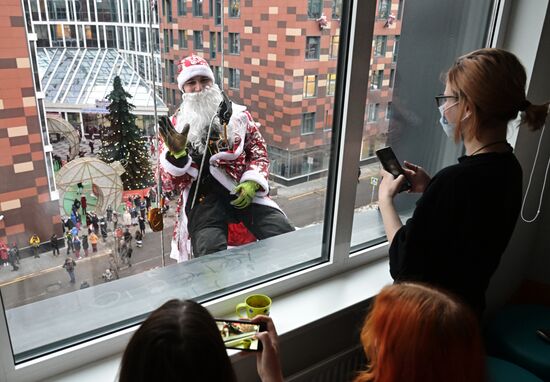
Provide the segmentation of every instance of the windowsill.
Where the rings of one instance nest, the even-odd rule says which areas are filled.
[[[381,288],[393,282],[388,272],[388,260],[386,258],[311,285],[274,298],[271,314],[279,334],[282,337],[291,332],[295,333],[324,318],[376,295]],[[96,362],[84,367],[58,375],[45,381],[68,382],[78,380],[79,382],[106,381],[114,380],[117,374],[121,356],[120,354]],[[255,355],[231,350],[230,357],[235,358],[254,356]],[[295,314],[298,306],[300,314]]]

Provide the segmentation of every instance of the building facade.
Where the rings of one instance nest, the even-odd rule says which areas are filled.
[[[275,181],[285,184],[301,182],[325,173],[329,163],[340,27],[341,0],[321,0],[281,1],[274,3],[245,0],[228,0],[222,4],[222,0],[163,0],[160,22],[161,52],[164,70],[163,84],[166,102],[173,113],[182,99],[176,83],[178,61],[192,53],[199,54],[209,61],[221,86],[222,40],[224,57],[223,88],[233,100],[247,106],[256,120],[261,124],[261,131],[268,145],[271,163],[271,173]],[[396,74],[396,62],[401,22],[402,0],[378,0],[371,66],[371,81],[367,112],[365,118],[362,160],[372,156],[376,148],[384,145],[391,108],[392,90]],[[224,11],[222,33],[222,7]]]

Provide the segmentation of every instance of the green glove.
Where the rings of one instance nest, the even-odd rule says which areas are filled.
[[[173,126],[169,118],[163,115],[159,120],[159,132],[165,144],[174,158],[178,159],[186,155],[187,135],[189,131],[189,126],[187,123],[184,127],[182,133],[178,133]]]
[[[243,182],[239,184],[235,187],[234,192],[238,197],[230,203],[230,204],[239,209],[244,209],[250,205],[256,193],[256,191],[260,186],[254,181],[249,180]]]

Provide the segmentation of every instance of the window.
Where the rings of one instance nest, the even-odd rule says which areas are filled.
[[[338,21],[341,17],[342,5],[342,0],[332,0],[332,18],[334,19],[338,19]]]
[[[334,73],[329,73],[327,77],[327,95],[333,95],[335,94],[336,84],[336,74]]]
[[[301,134],[303,135],[310,134],[314,133],[315,129],[315,124],[316,114],[315,112],[311,112],[309,113],[303,113],[302,115]]]
[[[308,2],[308,6],[307,10],[308,18],[315,19],[321,17],[323,0],[307,0]]]
[[[175,68],[174,61],[172,60],[168,60],[168,64],[169,80],[170,83],[174,83],[176,79],[175,76]]]
[[[386,19],[390,16],[391,10],[391,0],[378,0],[378,17],[382,19]]]
[[[187,39],[187,35],[186,30],[178,30],[178,36],[179,48],[182,49],[186,49],[188,48]]]
[[[210,52],[210,56],[213,60],[216,56],[216,36],[217,36],[216,32],[210,32],[210,44],[209,48]]]
[[[229,53],[232,54],[239,54],[240,52],[240,34],[238,33],[229,33]]]
[[[245,250],[232,249],[228,252],[196,258],[192,261],[177,263],[169,257],[171,247],[169,238],[165,241],[164,254],[160,249],[160,238],[163,233],[154,233],[148,229],[141,249],[134,248],[134,266],[118,263],[119,258],[114,251],[113,260],[121,279],[104,282],[100,275],[109,265],[108,250],[115,251],[110,242],[98,244],[100,256],[92,255],[90,260],[78,261],[76,271],[77,285],[71,285],[66,271],[58,266],[47,275],[60,282],[53,285],[39,284],[40,278],[29,278],[1,286],[3,311],[0,327],[0,342],[3,359],[18,363],[47,354],[51,361],[59,361],[54,351],[80,343],[79,347],[68,351],[77,356],[81,350],[88,355],[107,356],[87,346],[85,341],[97,339],[105,343],[111,353],[121,349],[108,338],[99,338],[105,333],[115,333],[120,329],[138,323],[154,308],[173,296],[183,296],[201,301],[220,298],[227,301],[224,294],[237,293],[229,299],[236,300],[242,288],[249,290],[268,280],[275,289],[280,282],[279,277],[284,275],[284,282],[288,285],[287,278],[292,278],[292,286],[305,278],[303,269],[312,265],[323,265],[307,270],[316,281],[331,276],[336,264],[338,272],[361,265],[386,249],[372,249],[371,245],[385,241],[376,209],[365,208],[371,203],[376,204],[376,192],[372,200],[368,181],[356,182],[357,158],[367,159],[374,149],[386,145],[389,134],[400,132],[399,138],[392,145],[400,159],[411,159],[422,165],[428,163],[434,172],[441,163],[439,158],[447,157],[452,154],[453,145],[442,146],[440,131],[434,128],[437,113],[432,102],[425,101],[443,90],[439,75],[451,60],[464,52],[483,46],[490,12],[486,2],[470,1],[464,12],[429,13],[431,8],[422,2],[411,1],[406,5],[417,10],[410,15],[422,15],[421,19],[407,19],[407,33],[418,33],[407,37],[403,44],[402,56],[408,55],[406,62],[400,63],[400,80],[395,82],[403,101],[395,113],[405,118],[394,118],[390,125],[386,119],[391,113],[391,91],[385,96],[378,92],[367,102],[368,84],[358,80],[357,70],[365,71],[382,69],[376,65],[384,64],[387,74],[392,68],[391,59],[375,60],[370,69],[368,62],[359,67],[351,64],[345,77],[338,74],[337,61],[306,62],[306,54],[285,56],[285,50],[277,52],[277,61],[283,66],[270,78],[271,84],[262,90],[258,100],[251,100],[247,87],[259,78],[263,82],[266,69],[262,63],[240,66],[229,57],[231,69],[225,69],[226,87],[229,97],[250,106],[251,112],[269,146],[271,182],[284,185],[301,183],[321,190],[312,197],[286,198],[281,193],[273,198],[299,229],[295,232],[248,245]],[[42,249],[48,251],[49,236],[54,231],[61,235],[60,217],[70,214],[70,201],[67,212],[62,201],[46,197],[49,189],[46,185],[39,187],[40,197],[25,197],[21,191],[21,178],[11,174],[5,177],[5,191],[20,198],[23,208],[18,208],[18,201],[2,201],[3,226],[0,233],[4,242],[18,241],[21,251],[28,251],[28,238],[34,229],[42,229],[39,234],[43,244]],[[152,126],[152,104],[140,89],[143,85],[135,73],[124,66],[107,66],[111,62],[121,62],[108,52],[89,49],[85,53],[90,63],[86,77],[101,85],[97,97],[90,98],[92,102],[103,97],[109,86],[105,81],[118,69],[126,90],[133,95],[131,102],[136,104],[136,123],[140,129]],[[289,18],[308,19],[305,2],[302,7],[296,6],[297,14],[286,15],[287,7],[279,7],[280,15],[264,20],[252,17],[247,21],[243,15],[253,11],[242,1],[243,27],[257,28]],[[295,75],[285,74],[296,69],[319,75],[318,86],[326,79],[326,93],[320,85],[316,98],[303,101],[303,74]],[[330,57],[330,34],[339,35],[340,22],[333,21],[330,32],[324,31],[322,50],[318,39],[313,50],[313,57],[323,54]],[[63,78],[70,82],[73,73],[68,72],[72,62],[79,62],[80,57],[73,56],[61,62],[54,61],[64,52],[49,55],[51,67],[66,68],[58,87],[62,87]],[[85,132],[92,127],[101,126],[109,127],[109,121],[100,115],[83,113],[79,126]],[[419,33],[426,29],[426,23],[443,23],[447,27],[431,37],[430,44],[419,44],[414,40],[426,36]],[[91,44],[97,40],[98,27],[79,24],[76,29],[78,37]],[[120,28],[134,48],[141,41],[139,25],[125,24]],[[371,32],[373,27],[365,22],[346,25],[348,18],[342,15],[343,28],[353,27],[349,34],[361,36]],[[371,41],[362,41],[358,38],[352,42],[345,39],[348,34],[342,34],[342,44],[369,53],[374,50]],[[160,106],[163,113],[168,112],[167,104],[179,103],[178,90],[171,83]],[[41,170],[46,162],[33,159],[35,171],[20,175],[29,179],[48,179],[46,172]],[[118,0],[123,18],[134,19],[134,1]],[[340,113],[343,100],[333,95],[337,79],[343,96],[356,102],[349,102],[350,111],[344,115]],[[341,130],[342,122],[368,120],[369,114],[378,119],[359,128]],[[335,162],[349,173],[339,180],[325,174]],[[27,366],[34,369],[29,375],[52,372],[38,358]],[[357,1],[348,11],[360,13],[360,20],[371,19],[374,15],[363,19],[367,1]],[[265,58],[265,46],[247,50],[247,59]],[[27,380],[19,373],[21,369],[14,366],[8,373],[6,380]],[[323,195],[333,195],[339,207],[331,215],[331,206],[327,204]],[[93,189],[92,182],[84,182],[84,193],[99,204],[102,200],[91,197]],[[339,187],[339,181],[357,188],[358,201],[350,200],[355,191],[346,194],[349,187]],[[199,39],[203,39],[202,20],[196,19],[197,24],[185,29],[198,31]],[[162,71],[166,77],[175,76],[173,63],[167,62]],[[194,33],[188,32],[190,54],[198,44]],[[452,0],[438,0],[436,9],[455,6]],[[148,68],[149,56],[140,55],[148,59],[135,60],[137,66]],[[137,55],[122,51],[124,59],[131,64]],[[292,92],[292,99],[283,101],[277,97],[282,92]],[[411,204],[405,199],[399,213],[406,215]],[[300,45],[298,52],[305,48],[304,37],[297,36],[294,41]],[[352,93],[344,94],[346,80],[353,81]],[[215,303],[214,310],[229,312],[229,307]],[[171,237],[172,229],[165,220],[165,237]],[[169,203],[171,212],[177,208],[177,195]],[[331,2],[323,1],[325,12],[330,11]],[[446,46],[445,52],[434,50],[432,46]],[[74,184],[68,192],[74,196],[78,190]],[[248,85],[240,89],[240,75]],[[150,1],[139,1],[145,11]],[[93,90],[93,85],[83,90],[84,96]],[[166,44],[170,39],[168,33],[161,36]],[[89,288],[79,289],[84,280],[89,284]],[[400,34],[400,21],[392,33]],[[213,68],[216,78],[220,78],[218,66]],[[0,116],[2,123],[10,124],[10,119]],[[371,107],[366,104],[379,104],[378,112]],[[49,12],[38,3],[38,12]],[[95,7],[86,7],[86,13],[95,12]],[[278,101],[285,102],[282,107],[272,107]],[[376,169],[373,163],[363,174]],[[354,215],[353,227],[349,219],[340,219]],[[176,59],[163,53],[161,59]],[[79,325],[68,325],[64,317]],[[473,15],[482,22],[471,23]],[[211,65],[219,65],[219,54],[216,59]],[[328,128],[334,119],[334,132]],[[311,37],[322,35],[312,30]],[[53,153],[60,148],[52,143]],[[225,47],[229,53],[229,35]],[[411,153],[414,157],[403,156],[404,152]],[[143,109],[151,113],[146,115],[140,114]],[[466,22],[469,27],[467,33],[463,29]],[[42,260],[52,257],[47,252]],[[218,43],[214,50],[218,51],[222,45]],[[181,57],[185,52],[173,52]],[[441,19],[451,16],[457,20]],[[49,35],[49,24],[44,32]],[[306,211],[301,207],[309,203]],[[109,197],[106,191],[101,198]],[[332,145],[333,138],[339,145]],[[60,248],[64,255],[67,248]],[[287,44],[280,40],[277,45]],[[310,20],[312,28],[317,25]],[[354,258],[348,261],[351,252]],[[46,379],[53,377],[41,374]],[[95,4],[88,0],[84,4]],[[425,0],[435,4],[436,0]],[[219,28],[207,31],[217,32]],[[42,199],[49,199],[41,205]],[[48,81],[42,81],[45,87]]]
[[[203,15],[203,1],[201,0],[192,0],[192,4],[193,16],[198,17],[202,17]]]
[[[395,36],[393,51],[393,62],[397,62],[399,46],[400,36],[396,35],[398,36]]]
[[[240,0],[229,0],[229,17],[240,17]]]
[[[308,59],[319,59],[320,47],[319,48],[320,42],[320,37],[306,37],[306,43],[305,58]]]
[[[169,43],[169,38],[168,29],[164,29],[163,33],[164,35],[164,53],[168,53],[171,45]]]
[[[186,10],[187,4],[187,0],[177,0],[178,8],[178,16],[185,16],[187,12],[187,8]]]
[[[231,68],[229,68],[229,87],[233,89],[239,89],[240,87],[240,73],[239,69]]]
[[[221,54],[223,41],[221,36],[221,32],[217,32],[217,52]]]
[[[339,42],[340,36],[338,35],[334,35],[336,36],[331,36],[330,50],[329,55],[330,53],[330,58],[334,58],[334,59],[338,58],[338,54]]]
[[[368,104],[367,115],[368,113],[368,122],[376,122],[378,119],[379,104],[377,103],[370,103],[372,104]]]
[[[221,14],[222,4],[222,0],[214,0],[215,4],[214,6],[215,8],[215,25],[221,25]]]
[[[172,0],[165,0],[165,4],[167,13],[166,18],[167,16],[167,22],[171,23],[172,21],[173,23],[172,5]]]
[[[393,88],[394,86],[395,69],[391,69],[390,71],[389,84],[389,88]]]
[[[388,102],[386,112],[386,119],[389,120],[392,118],[392,103],[390,102]]]
[[[305,75],[304,78],[303,93],[303,97],[307,98],[316,97],[317,93],[317,76],[315,75]]]
[[[382,88],[382,84],[384,71],[382,70],[374,70],[372,74],[370,84],[370,89],[373,90],[379,90]]]
[[[168,40],[169,48],[172,47],[173,47],[174,43],[173,34],[173,30],[171,29],[169,29],[168,38],[169,36]]]
[[[375,46],[374,53],[375,56],[385,56],[386,52],[387,38],[386,34],[382,36],[375,36],[374,42]]]
[[[201,31],[193,31],[194,43],[194,49],[201,50],[203,49],[203,35]]]

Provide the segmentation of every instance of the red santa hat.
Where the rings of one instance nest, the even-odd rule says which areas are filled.
[[[195,55],[191,55],[181,60],[178,66],[179,71],[177,79],[178,84],[178,88],[183,92],[183,84],[193,77],[198,76],[204,76],[209,78],[215,83],[214,75],[207,61],[203,58],[199,56]]]

